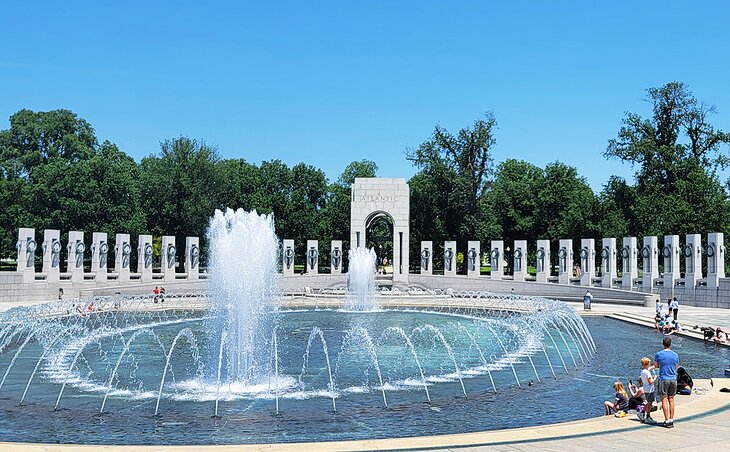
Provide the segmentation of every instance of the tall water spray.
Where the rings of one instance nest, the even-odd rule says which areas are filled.
[[[276,319],[277,261],[279,243],[274,231],[273,216],[228,209],[225,213],[217,209],[209,223],[209,276],[213,318],[210,333],[214,335],[220,351],[225,358],[226,380],[247,383],[259,383],[271,375],[271,337]],[[218,370],[219,353],[212,353],[215,358],[208,368]]]
[[[375,293],[375,282],[376,256],[374,250],[361,247],[349,251],[348,290],[346,301],[346,308],[350,310],[369,311],[379,309],[380,305],[376,302]]]

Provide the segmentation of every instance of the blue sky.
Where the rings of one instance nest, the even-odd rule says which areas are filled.
[[[37,110],[69,108],[93,124],[100,139],[109,139],[137,160],[158,151],[160,140],[185,135],[216,145],[222,157],[241,157],[253,162],[278,158],[291,165],[302,161],[323,169],[334,180],[350,160],[371,159],[378,163],[380,177],[410,177],[415,172],[404,153],[429,137],[436,123],[453,131],[470,125],[486,111],[492,109],[499,123],[494,161],[517,158],[542,166],[557,159],[574,166],[598,191],[612,173],[631,180],[632,167],[602,157],[608,139],[615,137],[625,110],[649,114],[643,90],[675,80],[686,82],[698,98],[717,107],[719,113],[710,120],[718,128],[730,131],[730,26],[730,2],[582,2],[574,1],[434,2],[422,1],[314,2],[28,2],[5,2],[0,13],[0,128],[8,127],[7,118],[22,107]]]

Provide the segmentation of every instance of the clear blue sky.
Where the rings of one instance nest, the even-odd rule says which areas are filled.
[[[648,113],[643,90],[675,80],[686,82],[698,98],[719,108],[711,122],[717,127],[730,131],[730,2],[625,1],[621,2],[550,1],[461,2],[391,1],[345,2],[164,2],[13,2],[0,6],[0,129],[8,126],[7,118],[22,107],[37,110],[69,108],[93,124],[100,140],[109,139],[137,160],[158,151],[160,140],[185,135],[216,144],[222,157],[242,157],[252,162],[278,158],[291,165],[301,161],[320,167],[334,180],[349,161],[367,158],[378,162],[380,177],[410,177],[415,171],[403,154],[429,137],[436,123],[454,131],[471,124],[487,110],[493,110],[499,123],[495,161],[518,157],[540,166],[557,159],[575,166],[597,191],[612,173],[631,179],[632,167],[601,157],[608,139],[615,137],[625,110]]]

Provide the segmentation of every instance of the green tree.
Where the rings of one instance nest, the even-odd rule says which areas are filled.
[[[486,185],[487,180],[491,172],[492,160],[491,151],[496,142],[494,135],[496,127],[496,120],[492,112],[487,112],[484,118],[476,120],[472,128],[463,128],[455,135],[437,125],[431,138],[422,144],[416,149],[409,152],[407,158],[419,168],[424,169],[432,169],[438,171],[444,167],[452,169],[461,180],[458,184],[460,190],[465,192],[463,196],[471,209],[476,209],[480,197]]]
[[[484,211],[482,217],[487,224],[491,225],[492,237],[500,237],[506,240],[525,239],[531,241],[541,238],[537,223],[539,214],[538,195],[545,179],[544,171],[540,168],[527,162],[512,159],[508,159],[497,166],[494,179],[484,197],[483,207]]]
[[[190,236],[198,236],[202,238],[201,248],[206,247],[205,234],[209,219],[212,215],[216,206],[216,191],[218,186],[215,169],[218,156],[216,149],[203,142],[185,137],[162,141],[159,157],[155,155],[144,158],[140,164],[140,180],[142,195],[142,204],[147,216],[147,230],[156,235],[174,235],[179,238]],[[182,245],[177,247],[182,251]]]
[[[378,167],[375,162],[368,160],[352,161],[346,167],[335,182],[329,185],[326,203],[321,215],[323,240],[343,240],[343,251],[350,248],[351,192],[351,187],[356,178],[363,178],[376,177]]]
[[[536,220],[536,235],[553,241],[565,238],[584,237],[597,237],[600,233],[595,221],[598,202],[592,190],[584,178],[579,176],[575,168],[560,162],[554,162],[546,166],[544,180],[541,184],[537,193],[538,212]]]
[[[295,239],[295,246],[303,252],[306,245],[306,240],[322,240],[321,215],[326,202],[328,185],[327,179],[323,171],[312,166],[300,163],[291,168],[292,180],[291,192],[286,207],[287,222],[288,226],[285,232],[288,238]],[[328,247],[328,243],[320,243],[320,255],[325,256],[324,250]]]
[[[144,215],[140,207],[140,194],[136,163],[108,140],[99,146],[92,128],[87,122],[68,110],[41,112],[22,110],[10,117],[10,129],[0,131],[0,242],[0,254],[4,256],[13,255],[18,227],[33,227],[42,235],[41,229],[60,229],[65,237],[69,230],[102,231],[140,233],[144,226]]]
[[[611,176],[603,188],[599,196],[598,203],[598,207],[597,220],[602,237],[625,237],[638,229],[638,220],[636,214],[636,188],[628,185],[624,179],[616,176]]]
[[[722,146],[730,143],[730,134],[717,130],[708,123],[709,116],[716,110],[697,100],[684,83],[672,82],[661,87],[647,89],[647,102],[651,104],[651,116],[647,119],[636,113],[627,113],[617,137],[609,141],[605,154],[606,158],[618,158],[637,166],[636,177],[637,181],[633,211],[636,218],[636,229],[630,232],[636,235],[659,235],[669,233],[683,233],[691,225],[693,232],[704,233],[726,227],[730,219],[726,195],[716,175],[716,170],[728,164],[727,157],[721,153]]]
[[[440,126],[435,127],[433,135],[416,149],[408,151],[407,158],[420,170],[409,182],[411,193],[411,250],[420,249],[418,240],[432,240],[436,248],[445,239],[456,239],[460,250],[465,251],[466,241],[475,239],[483,240],[493,229],[484,220],[482,198],[492,171],[492,149],[496,141],[494,135],[496,120],[491,112],[487,112],[484,118],[476,120],[472,128],[464,128],[454,135]],[[411,252],[411,266],[418,266],[418,253]],[[434,258],[438,261],[440,253],[434,249]]]
[[[36,166],[50,162],[57,158],[69,163],[74,163],[88,158],[93,155],[98,143],[93,129],[89,123],[68,110],[55,110],[47,112],[36,112],[24,109],[17,112],[10,117],[10,129],[0,132],[0,161],[7,162],[1,167],[5,177],[9,179],[17,177],[27,177]]]
[[[256,201],[253,207],[260,213],[273,213],[277,233],[281,239],[288,238],[283,236],[288,234],[290,223],[292,220],[289,215],[290,210],[289,205],[293,183],[293,175],[291,169],[285,164],[279,160],[263,161],[259,167],[260,175],[260,184],[255,196]]]
[[[57,157],[52,159],[46,164],[36,166],[30,176],[28,213],[36,219],[34,227],[41,229],[61,227],[65,230],[123,232],[138,234],[144,231],[145,217],[141,208],[141,200],[136,163],[113,144],[105,141],[93,155],[83,160],[72,163]]]
[[[230,208],[235,209],[241,208],[247,211],[254,209],[260,206],[262,193],[258,193],[261,185],[261,172],[257,166],[247,162],[243,159],[225,159],[217,162],[215,166],[217,184],[216,188],[217,194],[217,208],[220,209]]]

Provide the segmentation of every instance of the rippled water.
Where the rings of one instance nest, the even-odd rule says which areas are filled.
[[[16,406],[42,350],[31,340],[17,359],[0,393],[0,436],[3,440],[108,444],[220,444],[377,438],[465,432],[545,424],[602,415],[602,402],[612,396],[612,381],[638,378],[640,356],[653,356],[663,337],[648,329],[613,320],[591,317],[585,319],[596,344],[598,355],[577,368],[564,351],[568,373],[554,357],[556,350],[548,349],[557,378],[553,377],[543,353],[532,351],[535,370],[525,358],[519,330],[501,328],[499,322],[442,314],[390,312],[370,314],[327,311],[283,312],[277,329],[288,332],[279,349],[279,378],[256,387],[231,385],[220,389],[221,419],[211,418],[217,386],[201,375],[189,344],[183,342],[173,352],[158,416],[153,415],[167,348],[182,328],[195,332],[205,323],[198,319],[171,321],[167,324],[144,326],[155,330],[155,334],[139,333],[121,361],[119,352],[132,333],[124,333],[124,341],[110,334],[86,345],[75,367],[69,370],[62,358],[43,365],[29,390],[24,406]],[[692,339],[677,337],[673,348],[679,353],[681,362],[695,379],[722,375],[728,360],[727,350]],[[449,353],[433,335],[417,332],[411,336],[421,362],[432,402],[428,405],[420,374],[411,353],[393,336],[380,337],[385,329],[397,327],[409,332],[427,323],[444,332],[447,343],[459,345],[454,353],[464,385],[463,390]],[[369,330],[377,353],[388,404],[386,409],[377,373],[362,337],[345,337],[354,325]],[[477,345],[487,358],[499,356],[501,348],[479,323],[487,321],[498,331],[512,359],[485,367],[474,352]],[[315,325],[328,345],[335,387],[330,386],[324,351],[319,339],[312,342],[305,372],[301,372],[306,345]],[[103,414],[99,413],[101,401],[107,390],[110,371],[120,363]],[[20,344],[13,344],[0,358],[0,372],[4,372]],[[69,382],[57,411],[53,411],[62,379]],[[206,348],[205,335],[195,333],[200,350]],[[280,413],[275,415],[275,394],[272,385],[277,385]],[[336,392],[337,412],[333,412],[331,393]],[[518,389],[510,363],[523,386]],[[467,342],[466,329],[476,338]],[[492,390],[491,375],[498,392]],[[536,382],[535,369],[542,381]]]

